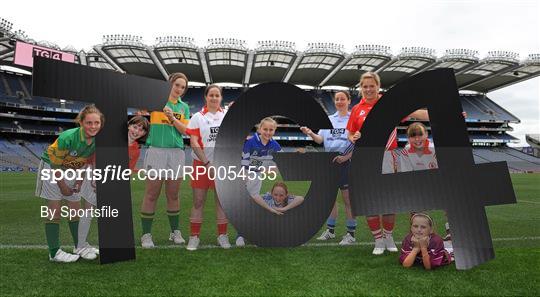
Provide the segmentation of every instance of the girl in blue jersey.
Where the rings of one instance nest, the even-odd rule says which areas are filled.
[[[328,152],[338,152],[341,154],[333,160],[341,166],[341,177],[339,187],[341,191],[345,207],[347,232],[341,240],[340,245],[349,245],[354,243],[355,239],[354,235],[357,223],[355,218],[352,214],[349,196],[348,185],[348,170],[352,151],[347,152],[346,150],[350,143],[347,137],[346,126],[350,116],[349,108],[351,101],[350,94],[346,91],[339,91],[334,96],[334,103],[337,110],[334,114],[330,115],[329,118],[333,126],[333,130],[321,129],[317,135],[309,128],[304,126],[300,128],[302,132],[310,137],[319,144],[324,143],[325,150]],[[331,213],[327,221],[327,228],[320,237],[316,238],[319,240],[326,240],[335,238],[335,229],[338,213],[337,202],[333,208]]]
[[[243,148],[241,165],[248,171],[255,172],[256,174],[256,179],[246,179],[246,187],[251,197],[260,197],[260,192],[262,185],[261,173],[264,169],[267,173],[269,169],[273,164],[272,159],[273,161],[272,153],[281,151],[281,147],[273,138],[274,135],[277,128],[277,122],[270,117],[265,117],[257,126],[257,132],[253,134],[253,136],[246,141]],[[244,246],[245,242],[242,236],[238,234],[236,242],[236,246]]]

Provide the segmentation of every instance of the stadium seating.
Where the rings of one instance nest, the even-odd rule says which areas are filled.
[[[475,148],[473,151],[474,156],[477,163],[493,162],[498,162],[503,161],[507,162],[509,169],[514,172],[540,172],[540,159],[527,155],[511,148]]]
[[[16,104],[22,104],[21,100],[15,97],[11,96],[4,95],[0,95],[0,102],[7,103],[11,105]]]
[[[13,129],[17,129],[17,126],[11,121],[0,121],[0,127],[3,128]]]
[[[463,110],[467,112],[469,121],[491,121],[506,122],[513,121],[518,122],[519,120],[488,98],[482,95],[461,95],[461,99]]]
[[[8,95],[16,96],[17,92],[22,92],[22,89],[18,80],[16,76],[8,75],[10,76],[6,76],[11,93]]]
[[[482,122],[482,124],[469,124],[469,126],[477,128],[481,125],[491,129],[491,131],[471,131],[469,135],[472,142],[476,144],[483,143],[499,146],[496,148],[488,147],[480,148],[475,145],[474,152],[475,162],[482,162],[507,161],[511,171],[516,172],[533,171],[538,172],[540,167],[538,159],[507,147],[503,144],[516,139],[503,131],[507,122],[520,122],[518,119],[484,95],[467,95],[460,95],[463,110],[468,113],[467,122]],[[51,117],[62,119],[73,119],[75,113],[81,110],[87,103],[72,101],[67,101],[62,103],[58,100],[36,96],[27,97],[32,90],[31,77],[16,75],[5,72],[0,72],[0,104],[14,109],[18,105],[34,106],[41,110],[56,111]],[[36,140],[27,134],[21,134],[21,138],[26,139],[23,146],[19,141],[11,141],[3,140],[0,144],[0,170],[7,168],[11,170],[28,169],[32,170],[37,166],[39,158],[45,148],[49,145],[49,141]],[[69,123],[39,122],[26,119],[18,120],[18,124],[13,123],[18,119],[8,118],[3,118],[0,122],[0,129],[18,139],[16,129],[32,130],[34,134],[50,135],[51,139],[60,131],[73,127]],[[295,151],[295,146],[309,145],[309,143],[301,144],[309,139],[294,127],[281,125],[276,134],[276,139],[280,141],[285,150]],[[192,114],[201,110],[205,104],[204,95],[204,87],[191,87],[187,92],[183,99],[189,106]],[[331,114],[336,112],[332,97],[334,91],[326,90],[305,90],[319,102],[326,113]],[[223,105],[238,99],[243,92],[243,88],[233,88],[225,87],[223,91]],[[403,127],[398,130],[400,143],[406,140]],[[32,109],[26,109],[23,114],[32,115]],[[141,168],[144,157],[141,157],[137,166]],[[357,94],[352,101],[352,105],[356,104],[358,100]],[[22,99],[17,97],[17,90],[23,95]],[[134,109],[129,109],[129,113],[133,115]],[[292,124],[286,121],[279,124]],[[142,156],[146,150],[142,147]]]
[[[16,166],[24,168],[37,168],[39,164],[39,158],[33,153],[25,147],[24,143],[11,142],[7,140],[1,139],[0,142],[0,158],[4,164],[12,164],[8,166]]]
[[[7,86],[7,81],[5,79],[4,73],[0,72],[0,95],[7,95],[6,84]]]
[[[30,130],[34,130],[52,132],[56,132],[60,131],[59,127],[58,125],[50,124],[35,124],[26,122],[24,123],[20,123],[20,124],[23,129]]]

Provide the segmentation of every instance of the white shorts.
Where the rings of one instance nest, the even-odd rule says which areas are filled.
[[[89,203],[94,206],[97,206],[96,192],[96,188],[92,186],[92,181],[87,179],[85,179],[81,187],[80,196]]]
[[[183,175],[183,168],[185,165],[185,153],[183,149],[179,148],[165,148],[151,147],[146,150],[144,162],[144,168],[146,171],[148,177],[155,178],[159,174],[161,179],[181,179]],[[168,170],[174,174],[167,173],[167,175],[163,172],[159,173],[155,170]]]
[[[41,180],[41,171],[45,169],[46,170],[50,170],[51,168],[49,164],[41,161],[38,171],[36,184],[35,195],[42,198],[49,200],[53,200],[57,201],[64,200],[76,202],[76,201],[80,201],[80,193],[74,193],[70,196],[65,196],[61,193],[57,183],[52,183],[52,180]],[[64,179],[65,182],[68,187],[73,188],[77,179],[70,180]]]

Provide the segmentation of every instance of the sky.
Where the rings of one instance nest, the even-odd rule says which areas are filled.
[[[12,22],[14,30],[23,29],[30,38],[53,42],[62,47],[70,45],[79,50],[87,50],[102,42],[102,36],[108,34],[129,34],[141,36],[146,44],[155,44],[155,37],[172,35],[194,37],[196,45],[205,46],[209,37],[235,38],[245,40],[249,48],[255,48],[258,40],[282,40],[295,42],[297,50],[304,50],[309,42],[331,42],[344,45],[347,52],[352,52],[356,44],[377,44],[390,46],[394,54],[398,54],[403,46],[421,46],[435,49],[438,57],[447,49],[462,48],[477,50],[481,59],[491,50],[506,50],[518,53],[521,60],[533,53],[540,54],[540,0],[494,1],[435,0],[429,1],[323,1],[319,0],[305,1],[277,0],[265,2],[235,0],[231,1],[176,1],[128,2],[99,0],[79,2],[63,1],[3,1],[0,16]],[[510,134],[523,140],[518,146],[525,146],[525,134],[540,133],[540,77],[488,93],[488,97],[522,120]]]

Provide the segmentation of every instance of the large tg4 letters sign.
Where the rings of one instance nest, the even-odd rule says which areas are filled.
[[[430,209],[446,209],[451,227],[457,269],[468,269],[495,257],[484,206],[516,202],[506,162],[475,164],[464,121],[453,70],[439,69],[419,74],[396,85],[386,93],[368,115],[362,129],[362,137],[356,144],[349,172],[349,182],[353,212],[356,216]],[[257,246],[297,246],[306,242],[317,232],[330,213],[338,190],[338,169],[331,161],[336,153],[315,153],[309,154],[281,153],[274,156],[284,180],[302,180],[311,182],[306,198],[306,202],[282,216],[275,216],[256,205],[249,197],[242,180],[216,180],[216,189],[228,218],[238,231]],[[124,133],[128,107],[155,110],[161,110],[161,101],[152,99],[167,98],[169,87],[166,82],[35,57],[33,78],[33,95],[76,100],[93,103],[106,115],[106,125],[96,138],[97,169],[113,164],[128,168],[127,140]],[[295,86],[283,83],[265,83],[252,88],[241,96],[229,110],[221,125],[216,143],[214,163],[218,167],[238,166],[245,137],[253,126],[263,117],[277,115],[288,117],[301,125],[317,129],[332,129],[329,118],[314,98]],[[380,173],[383,154],[388,137],[400,120],[415,110],[428,107],[433,138],[437,151],[439,169],[388,174]],[[99,218],[98,223],[101,264],[135,258],[132,210],[129,181],[115,180],[97,186],[98,207],[107,206],[118,209],[120,215],[115,218]]]

